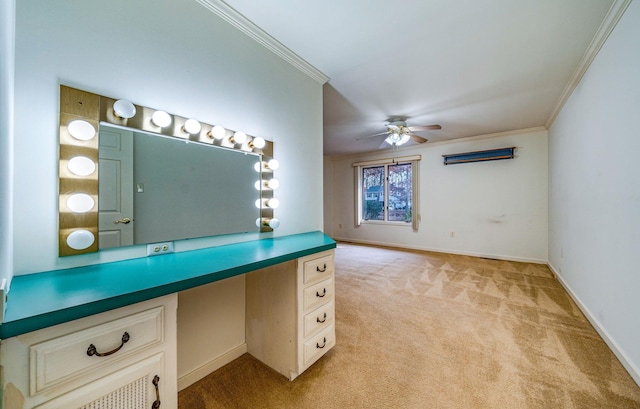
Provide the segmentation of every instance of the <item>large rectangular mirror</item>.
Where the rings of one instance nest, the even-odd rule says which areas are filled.
[[[161,242],[234,233],[257,232],[256,219],[260,217],[260,210],[255,204],[260,198],[260,191],[255,189],[255,182],[260,178],[254,167],[261,161],[259,155],[149,133],[100,123],[99,164],[99,218],[98,241],[100,249],[131,245]]]
[[[59,214],[59,255],[64,256],[82,254],[109,248],[245,232],[270,232],[280,224],[273,214],[279,203],[272,192],[280,185],[274,174],[279,162],[273,157],[274,143],[262,138],[150,108],[60,85]]]

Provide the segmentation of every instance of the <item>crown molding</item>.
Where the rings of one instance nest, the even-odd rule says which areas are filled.
[[[200,4],[272,52],[320,84],[326,83],[329,79],[326,75],[314,67],[248,19],[230,6],[221,0],[195,0]]]
[[[630,4],[632,0],[614,0],[614,1],[586,51],[573,74],[570,80],[557,101],[551,115],[544,126],[549,129],[572,94],[600,50]]]

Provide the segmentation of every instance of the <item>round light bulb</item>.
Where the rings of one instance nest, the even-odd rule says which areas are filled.
[[[399,141],[395,144],[398,145],[402,145],[409,141],[410,137],[410,135],[406,134],[402,134]]]
[[[78,140],[87,141],[93,139],[96,133],[94,126],[88,122],[83,120],[74,120],[68,124],[67,128],[70,135],[74,138]]]
[[[261,218],[257,218],[255,223],[258,228],[259,226],[259,228],[263,226],[263,219]]]
[[[279,182],[278,180],[274,178],[275,179],[270,179],[267,183],[267,184],[269,188],[274,190],[278,188],[279,186]]]
[[[268,168],[272,170],[277,170],[279,167],[280,166],[279,161],[275,159],[272,159],[267,162],[267,164]]]
[[[76,230],[69,235],[66,240],[68,246],[76,250],[81,250],[85,249],[89,247],[93,244],[95,240],[95,236],[90,231],[84,230]]]
[[[254,164],[254,168],[256,172],[261,172],[262,170],[262,162],[257,162]]]
[[[212,138],[217,139],[222,139],[225,137],[226,133],[226,129],[219,125],[215,125],[209,133]]]
[[[187,119],[185,122],[183,129],[188,133],[192,135],[194,135],[199,134],[201,130],[201,126],[200,122],[194,119]]]
[[[255,206],[260,209],[261,208],[263,208],[265,203],[266,199],[257,199],[255,202]]]
[[[392,133],[386,138],[386,142],[392,145],[397,145],[401,139],[400,135],[397,133]]]
[[[155,111],[152,116],[151,120],[153,124],[161,128],[168,127],[171,123],[171,117],[167,112],[163,111]]]
[[[266,146],[266,142],[263,138],[259,137],[255,137],[251,142],[251,146],[257,149],[261,149],[265,147]]]
[[[278,199],[276,198],[271,198],[266,201],[266,205],[270,208],[275,209],[279,207],[280,203]]]
[[[233,138],[233,142],[237,144],[242,144],[246,142],[247,140],[247,136],[244,132],[240,131],[238,131],[234,133]]]
[[[256,190],[262,190],[262,186],[264,185],[264,181],[260,180],[258,181],[256,181],[254,187],[255,185]]]
[[[75,213],[85,213],[89,211],[94,207],[95,203],[94,199],[90,195],[83,193],[77,193],[69,196],[66,202],[68,208]]]
[[[268,224],[272,229],[276,229],[280,226],[280,222],[279,219],[275,218],[273,218],[269,220]]]
[[[121,99],[116,101],[113,106],[114,113],[117,117],[125,119],[132,118],[136,113],[136,107],[130,101]]]
[[[89,158],[84,156],[77,156],[70,159],[67,166],[70,172],[76,175],[81,176],[86,176],[90,175],[95,172],[96,167],[95,162]]]

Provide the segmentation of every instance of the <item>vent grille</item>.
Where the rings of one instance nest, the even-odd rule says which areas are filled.
[[[442,155],[444,164],[445,165],[464,163],[510,159],[513,159],[515,155],[514,152],[517,147],[509,147],[505,148],[495,149],[489,150]]]
[[[149,407],[148,402],[148,376],[145,376],[108,394],[81,407],[78,409],[137,409]]]

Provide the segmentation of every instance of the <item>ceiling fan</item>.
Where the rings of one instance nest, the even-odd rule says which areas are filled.
[[[364,139],[381,135],[388,135],[380,147],[381,148],[387,145],[399,146],[404,144],[410,140],[412,140],[420,144],[429,141],[427,139],[414,133],[414,132],[428,130],[438,130],[442,128],[441,126],[436,124],[432,125],[416,126],[408,127],[404,119],[400,118],[393,118],[386,124],[387,129],[386,131],[360,138],[358,140]]]

